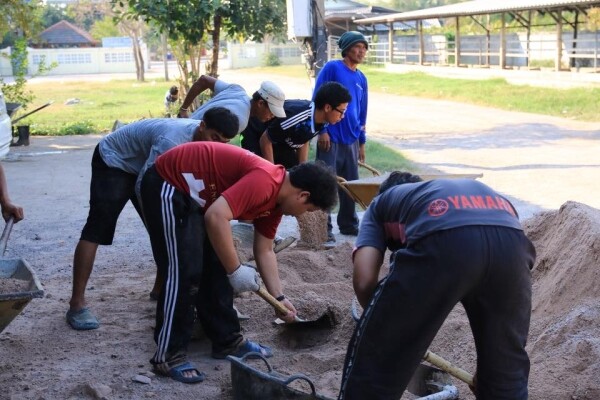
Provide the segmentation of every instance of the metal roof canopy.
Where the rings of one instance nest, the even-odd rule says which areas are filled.
[[[364,24],[381,23],[410,20],[418,20],[434,18],[444,18],[464,16],[483,15],[507,12],[515,12],[531,10],[545,11],[571,9],[575,10],[595,6],[600,6],[600,0],[548,0],[544,1],[536,0],[474,0],[455,4],[413,11],[355,20],[356,24]]]
[[[577,15],[582,14],[586,15],[586,9],[600,6],[600,0],[476,0],[426,9],[355,20],[358,25],[388,24],[389,43],[393,43],[394,31],[391,27],[394,22],[407,21],[417,21],[416,28],[419,38],[419,64],[423,65],[425,57],[423,33],[423,20],[435,18],[454,18],[456,22],[455,27],[455,66],[460,66],[461,51],[460,46],[460,30],[459,17],[470,17],[489,33],[489,29],[477,20],[474,16],[497,14],[501,14],[501,21],[500,36],[501,44],[498,53],[500,69],[506,67],[506,28],[505,14],[510,14],[514,16],[518,23],[527,29],[527,46],[529,50],[529,36],[531,28],[531,16],[525,17],[518,13],[535,11],[549,13],[556,23],[557,37],[556,41],[555,70],[561,71],[562,49],[563,44],[561,39],[563,23],[570,25],[574,28],[573,37],[577,38],[578,26]],[[566,20],[562,14],[563,11],[574,11],[576,16],[574,23]],[[393,48],[388,53],[387,58],[389,62],[393,63]],[[593,66],[596,67],[596,59]]]

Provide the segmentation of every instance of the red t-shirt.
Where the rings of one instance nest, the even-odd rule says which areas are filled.
[[[220,196],[224,197],[232,211],[234,219],[253,220],[255,228],[264,236],[273,239],[283,213],[277,208],[276,199],[284,180],[286,172],[283,166],[273,164],[249,151],[233,145],[213,142],[189,142],[175,147],[158,157],[155,163],[157,171],[163,179],[182,192],[186,193],[200,205],[203,212]]]

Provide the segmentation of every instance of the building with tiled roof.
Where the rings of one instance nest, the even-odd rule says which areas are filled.
[[[89,33],[67,21],[62,20],[40,33],[38,43],[31,46],[35,48],[69,48],[92,47],[100,47],[101,43],[93,38]]]

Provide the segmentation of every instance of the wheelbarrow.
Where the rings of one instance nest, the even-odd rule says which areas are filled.
[[[314,384],[310,378],[303,374],[295,374],[287,376],[274,370],[266,358],[261,353],[248,353],[240,358],[233,356],[227,357],[231,364],[231,376],[234,400],[333,400],[332,398],[318,393]],[[413,376],[406,390],[419,397],[420,400],[432,400],[457,399],[459,394],[457,388],[452,385],[449,375],[438,369],[421,364]],[[247,362],[251,359],[260,360],[266,366],[266,371]],[[300,390],[290,386],[296,382],[304,382],[303,386],[308,386],[309,392]]]
[[[374,177],[363,178],[356,180],[346,181],[344,178],[338,177],[338,183],[341,189],[355,202],[365,210],[376,195],[382,182],[389,177],[389,173],[381,174],[375,169],[363,163],[359,163],[360,166],[369,170],[373,173]],[[481,178],[484,174],[455,174],[433,173],[417,173],[425,181],[436,179],[456,179],[460,178],[473,179]]]
[[[0,260],[0,333],[9,325],[16,316],[20,314],[33,298],[42,298],[44,294],[43,288],[34,272],[28,263],[22,259],[14,259],[1,257]],[[11,217],[7,223],[0,239],[0,254],[3,256],[6,250],[7,242],[14,222]],[[6,293],[4,288],[7,288]]]

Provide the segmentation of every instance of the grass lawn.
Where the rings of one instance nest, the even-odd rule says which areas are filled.
[[[585,121],[600,121],[600,88],[577,88],[565,89],[545,88],[523,85],[513,85],[500,78],[483,80],[475,80],[444,78],[436,77],[418,72],[402,74],[386,72],[380,68],[368,66],[359,68],[364,72],[368,79],[370,91],[376,91],[399,95],[463,102],[507,110],[543,114]],[[263,67],[260,71],[286,76],[300,77],[307,75],[303,66],[281,66],[279,67]],[[249,74],[260,69],[248,69]]]

